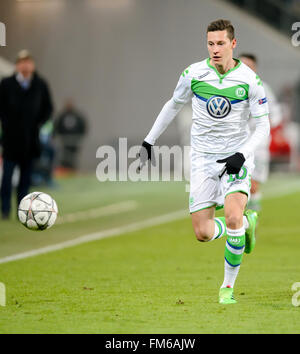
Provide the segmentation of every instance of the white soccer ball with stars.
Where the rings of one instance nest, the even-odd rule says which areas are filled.
[[[47,229],[54,225],[57,217],[58,211],[57,205],[54,199],[49,195],[45,193],[41,192],[34,192],[25,196],[21,201],[18,207],[18,217],[20,222],[26,227],[31,230],[39,231]]]

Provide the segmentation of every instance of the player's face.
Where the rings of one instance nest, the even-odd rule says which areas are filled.
[[[250,67],[255,73],[257,69],[256,64],[252,59],[244,57],[241,57],[240,60],[249,67]]]
[[[236,46],[236,39],[231,40],[228,38],[227,29],[222,31],[215,31],[207,33],[207,45],[209,54],[213,65],[217,65],[224,66],[231,60],[232,60],[233,50]]]
[[[35,65],[33,60],[31,59],[24,59],[17,62],[16,67],[17,72],[21,73],[25,79],[27,79],[31,77],[35,69]]]

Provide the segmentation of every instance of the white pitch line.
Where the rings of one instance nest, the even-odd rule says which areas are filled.
[[[128,225],[118,227],[111,229],[89,234],[67,241],[37,249],[5,257],[0,259],[0,264],[6,263],[27,258],[36,256],[56,251],[61,250],[75,246],[85,243],[102,239],[110,237],[117,236],[130,232],[141,230],[141,229],[158,225],[170,222],[176,220],[184,218],[189,216],[187,209],[155,217],[138,222],[132,223]]]
[[[130,232],[139,230],[145,228],[162,224],[187,217],[189,215],[187,210],[181,210],[175,212],[152,218],[139,222],[137,222],[127,225],[82,236],[71,240],[29,251],[5,257],[0,259],[0,264],[6,263],[27,258],[68,248],[85,243],[102,239],[110,237],[117,236]],[[297,190],[298,185],[288,188],[279,193],[271,193],[271,191],[266,191],[264,199],[273,199],[273,198],[290,194]]]
[[[265,201],[266,200],[277,198],[291,194],[299,191],[300,189],[300,181],[296,180],[292,181],[290,181],[287,183],[276,184],[270,188],[269,186],[269,189],[266,185],[266,188],[262,190],[262,197]]]
[[[137,201],[131,200],[113,204],[110,205],[83,211],[80,211],[68,214],[62,216],[57,218],[56,224],[62,224],[69,223],[96,218],[104,216],[116,214],[122,212],[130,211],[136,209],[138,205]]]

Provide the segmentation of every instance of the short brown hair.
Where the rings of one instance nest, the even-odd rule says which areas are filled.
[[[208,32],[221,31],[226,30],[227,32],[228,37],[230,40],[231,41],[235,38],[234,29],[234,28],[230,21],[228,20],[219,19],[210,23],[207,28],[207,34]]]
[[[256,64],[257,64],[257,60],[258,61],[256,56],[254,54],[250,53],[241,53],[239,56],[239,58],[243,57],[251,60]]]

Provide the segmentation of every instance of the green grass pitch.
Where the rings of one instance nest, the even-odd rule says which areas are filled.
[[[263,210],[259,223],[257,244],[253,254],[245,255],[235,287],[236,305],[218,305],[218,291],[223,279],[224,251],[225,238],[208,243],[198,243],[194,236],[188,211],[188,195],[185,191],[185,184],[177,182],[137,183],[122,182],[99,183],[93,175],[60,180],[58,189],[45,191],[56,199],[61,216],[130,200],[136,202],[135,208],[83,220],[61,223],[48,230],[40,232],[27,231],[16,219],[9,222],[0,221],[0,261],[5,257],[69,240],[88,234],[126,225],[177,211],[186,209],[186,216],[163,224],[153,226],[37,256],[0,264],[0,281],[6,286],[6,306],[0,306],[0,333],[177,333],[299,333],[300,307],[293,306],[292,299],[294,293],[291,288],[293,283],[300,282],[299,241],[300,234],[299,215],[300,182],[294,177],[273,177],[264,188]]]

